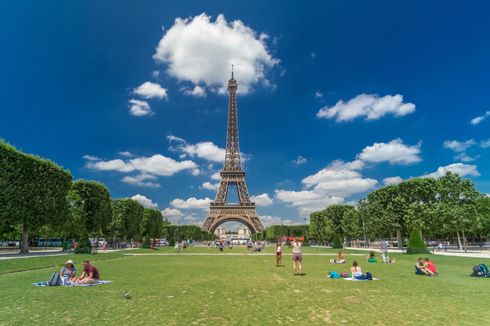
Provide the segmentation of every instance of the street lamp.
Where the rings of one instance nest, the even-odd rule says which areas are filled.
[[[359,201],[359,208],[361,212],[361,217],[363,229],[364,240],[364,244],[366,247],[367,243],[367,240],[365,228],[364,216],[364,212],[362,208],[362,205],[363,201],[361,198]]]

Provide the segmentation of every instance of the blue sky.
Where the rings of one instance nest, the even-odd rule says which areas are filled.
[[[201,1],[197,2],[123,1],[1,1],[0,6],[1,49],[0,54],[0,137],[21,149],[51,159],[70,170],[75,178],[95,179],[107,185],[113,197],[134,197],[149,206],[159,207],[175,223],[199,223],[204,219],[209,201],[214,198],[215,173],[221,168],[225,144],[227,98],[223,88],[229,77],[230,64],[234,62],[240,91],[238,102],[241,149],[246,158],[245,166],[249,191],[256,199],[264,224],[301,222],[310,212],[333,203],[352,203],[370,190],[411,177],[426,175],[436,177],[449,169],[472,179],[480,191],[490,194],[490,104],[488,99],[490,80],[490,5],[482,0],[458,5],[440,1],[429,2],[291,1]]]

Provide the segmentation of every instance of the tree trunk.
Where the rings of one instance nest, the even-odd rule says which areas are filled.
[[[403,240],[402,238],[401,231],[402,230],[398,229],[397,228],[396,233],[398,245],[398,249],[403,250]]]
[[[462,230],[463,244],[465,252],[466,252],[468,244],[467,245],[467,241],[464,230],[463,228]]]
[[[460,235],[458,230],[457,232],[457,236],[458,246],[458,250],[462,250],[462,245]]]
[[[20,252],[22,254],[27,254],[29,253],[28,248],[28,239],[29,229],[28,225],[24,224],[23,225],[21,241]]]

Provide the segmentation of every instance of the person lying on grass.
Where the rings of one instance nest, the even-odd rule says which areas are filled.
[[[76,280],[76,272],[77,272],[76,268],[75,268],[72,260],[68,260],[65,264],[65,266],[61,269],[59,274],[61,278],[63,284],[67,283],[68,282],[75,282]]]
[[[332,259],[331,262],[337,264],[345,264],[346,262],[345,257],[342,251],[339,251],[336,259]]]
[[[429,270],[429,269],[426,264],[424,259],[420,257],[415,265],[416,270],[415,273],[416,274],[418,275],[435,276],[436,274]]]
[[[100,278],[99,273],[96,267],[92,266],[88,260],[85,260],[83,263],[84,270],[80,276],[77,280],[77,283],[84,284],[97,284],[97,283],[99,279]]]
[[[368,258],[368,262],[371,263],[377,263],[377,260],[375,256],[375,252],[373,251],[371,251]]]

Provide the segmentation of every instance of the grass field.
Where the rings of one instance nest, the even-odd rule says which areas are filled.
[[[0,325],[46,325],[63,324],[72,325],[266,325],[338,325],[484,325],[490,323],[489,299],[490,279],[478,279],[469,277],[472,265],[480,263],[479,259],[433,256],[441,275],[436,278],[413,275],[413,265],[417,256],[395,255],[398,260],[396,264],[366,264],[366,252],[347,252],[348,263],[358,259],[365,272],[370,270],[380,281],[353,282],[326,278],[328,271],[347,271],[349,266],[334,265],[329,263],[335,252],[327,249],[305,248],[304,263],[304,276],[292,276],[290,252],[286,251],[283,261],[284,267],[275,268],[275,259],[272,255],[246,254],[243,248],[227,249],[223,255],[214,249],[192,248],[187,253],[176,255],[159,255],[173,250],[146,251],[142,250],[110,254],[100,254],[93,257],[103,279],[113,280],[112,284],[86,288],[34,287],[30,283],[47,279],[67,257],[48,257],[0,261]],[[82,256],[71,256],[80,270]],[[128,290],[132,298],[128,300],[122,294]],[[332,256],[308,255],[313,254],[331,254]],[[273,253],[273,248],[269,248],[265,253]]]

